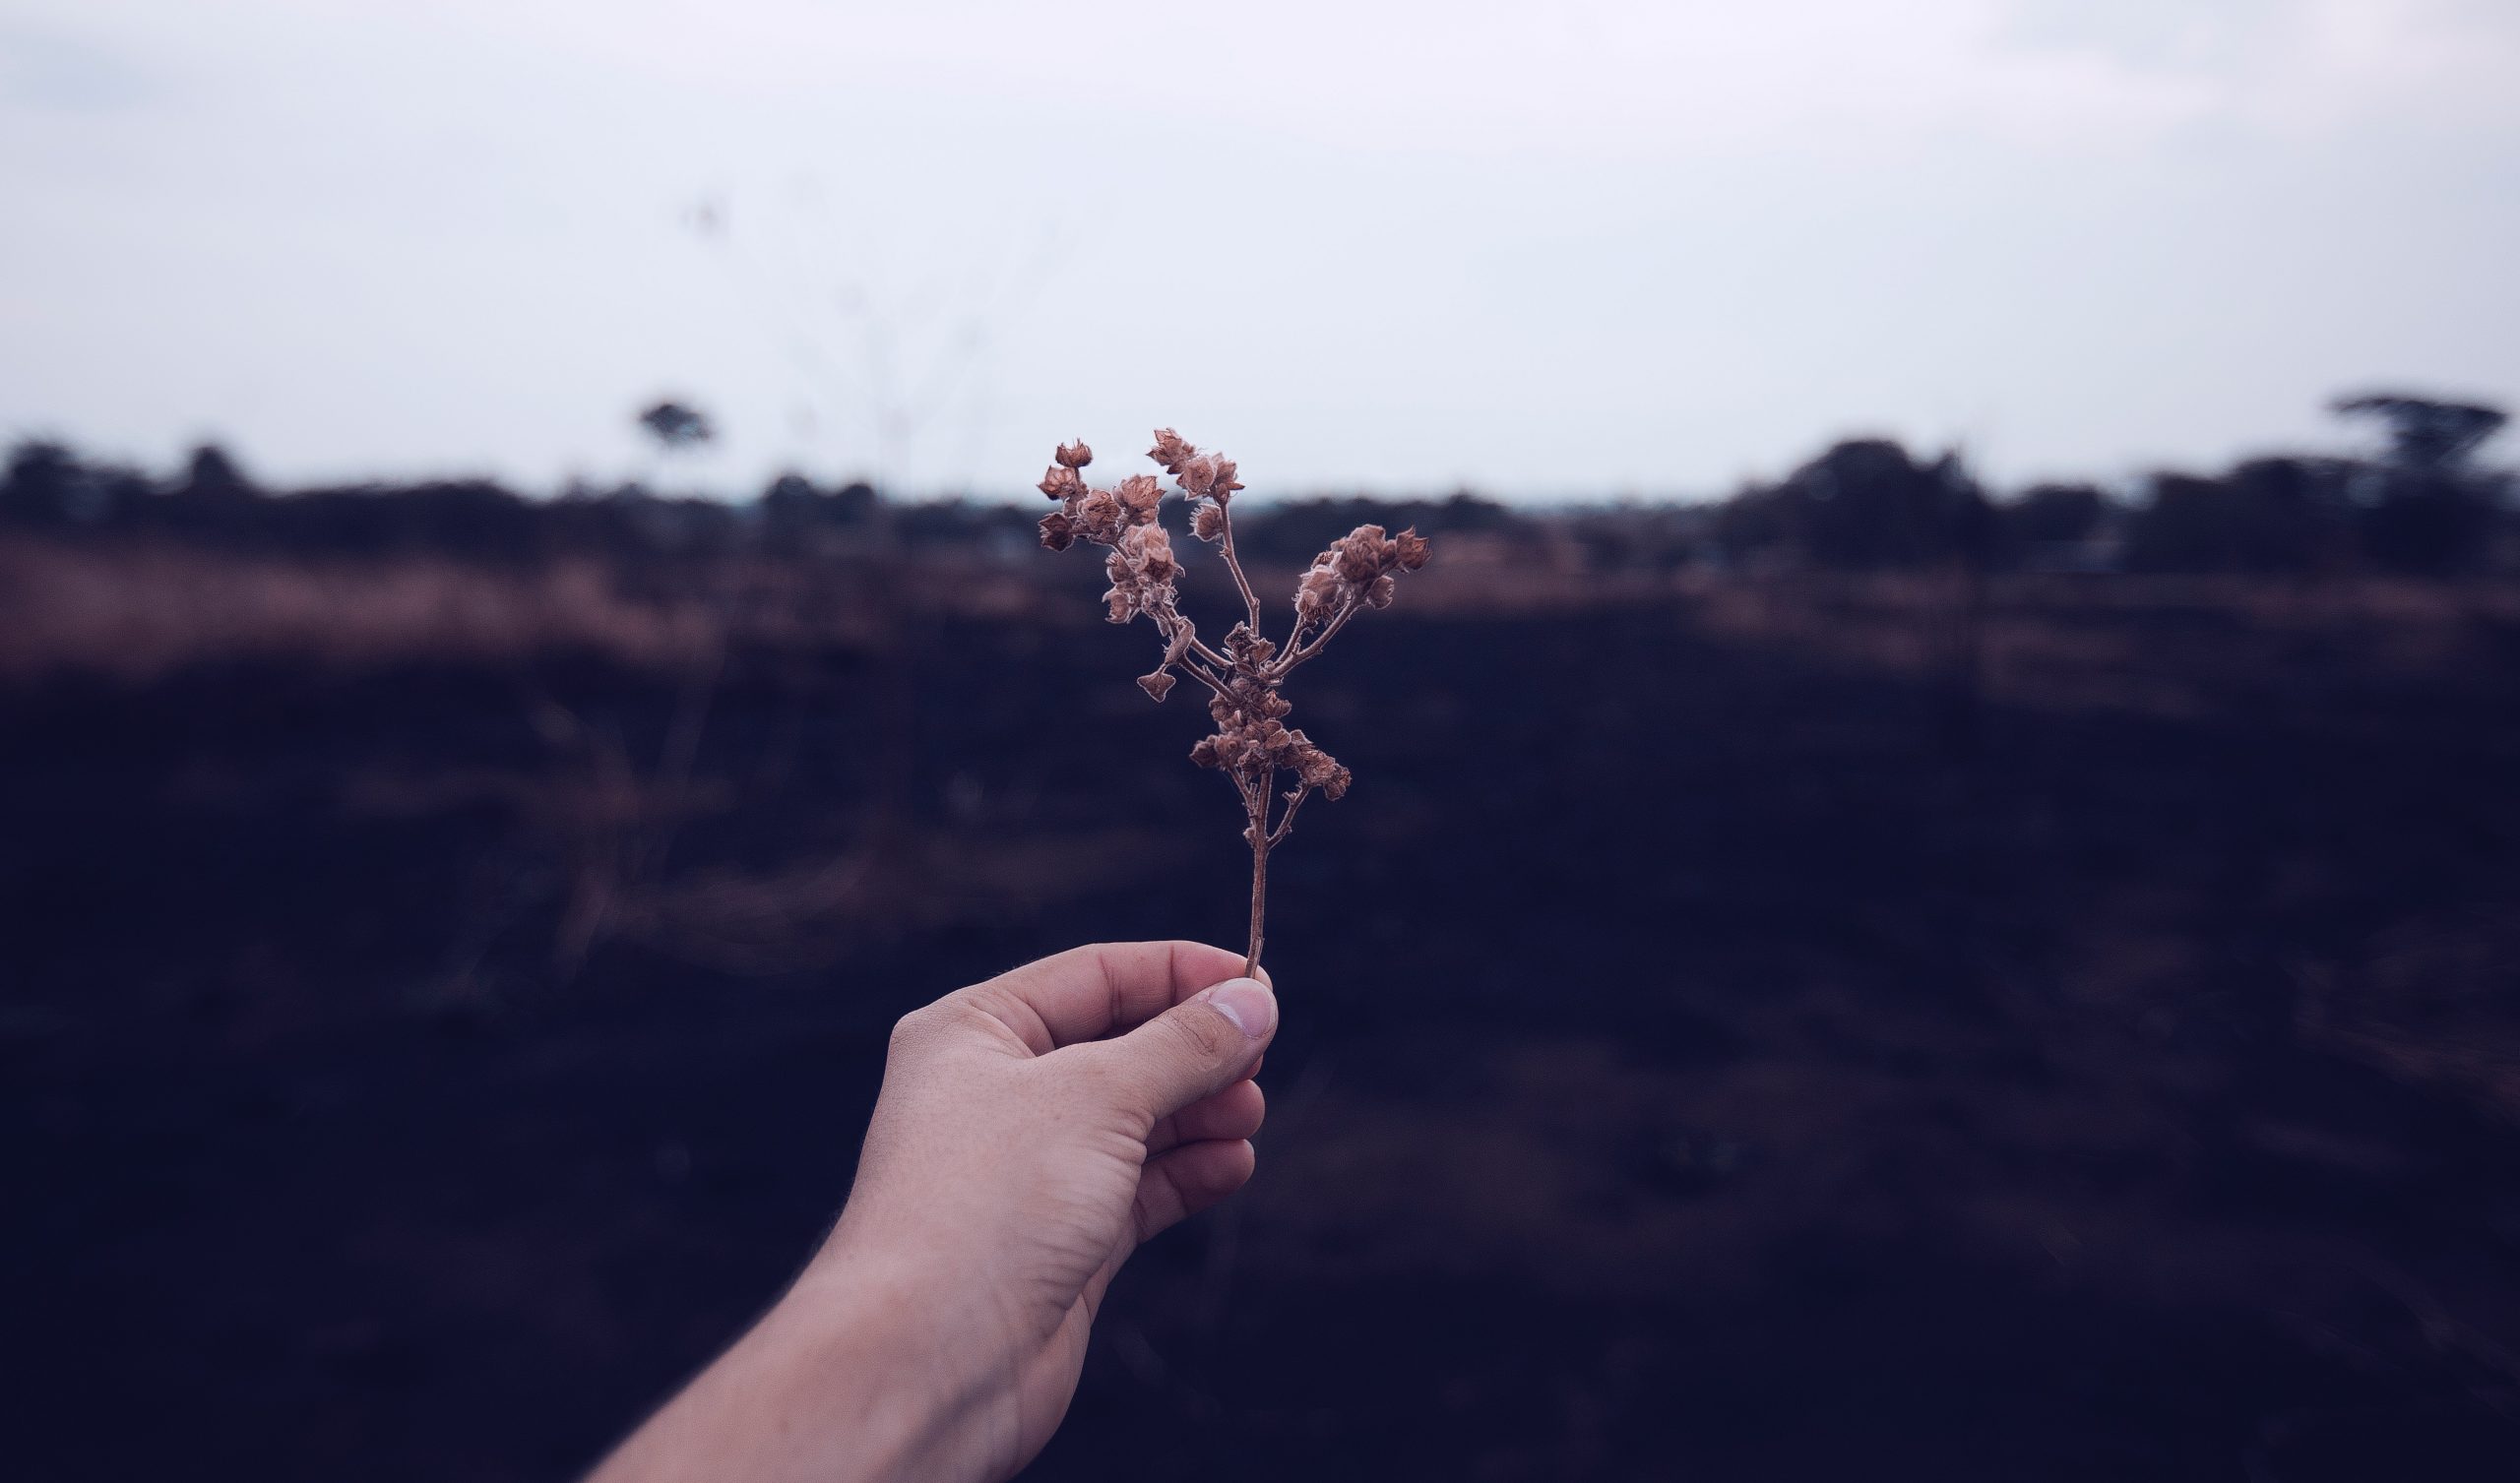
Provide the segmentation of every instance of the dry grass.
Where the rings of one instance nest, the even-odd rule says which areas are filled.
[[[166,547],[85,548],[23,540],[0,544],[0,674],[19,678],[66,668],[143,680],[201,660],[283,655],[355,667],[423,654],[487,660],[555,648],[579,648],[644,658],[688,658],[710,648],[713,624],[695,604],[627,600],[606,569],[591,561],[566,561],[534,571],[495,570],[418,558],[380,562],[277,559]]]
[[[1963,578],[1935,575],[1730,577],[1691,573],[1666,585],[1667,599],[1682,602],[1705,633],[1740,643],[1910,677],[1945,677],[1971,685],[1988,700],[2044,710],[2128,711],[2166,717],[2195,717],[2255,701],[2261,682],[2306,673],[2434,675],[2471,657],[2481,636],[2520,625],[2520,587],[2502,584],[2453,585],[2371,580],[2301,583],[2246,578],[1996,577],[1972,587]]]
[[[286,657],[349,670],[416,659],[485,661],[575,649],[644,666],[678,668],[707,660],[732,641],[867,647],[889,630],[863,574],[848,566],[759,557],[685,561],[652,574],[593,557],[570,557],[539,566],[490,566],[418,555],[374,559],[231,553],[171,545],[93,545],[0,538],[0,679],[21,680],[58,671],[87,671],[143,681],[198,662]],[[1021,576],[977,557],[939,556],[891,578],[885,601],[972,616],[1040,616],[1047,612]]]
[[[1973,612],[1966,584],[1942,576],[1611,575],[1588,572],[1572,548],[1525,552],[1496,536],[1448,536],[1444,561],[1415,577],[1411,608],[1421,617],[1533,616],[1611,609],[1666,610],[1717,639],[1893,674],[1964,678],[1990,701],[2048,710],[2101,710],[2194,717],[2245,701],[2249,692],[2217,677],[2301,673],[2304,649],[2327,651],[2356,670],[2431,674],[2474,658],[2478,643],[2520,629],[2520,587],[2360,581],[2300,584],[2249,579],[1999,577],[1984,584]],[[93,545],[0,538],[0,682],[77,670],[141,681],[194,664],[263,656],[352,669],[422,659],[483,661],[579,650],[645,667],[686,669],[740,642],[798,647],[880,645],[892,628],[875,592],[853,568],[771,556],[691,561],[636,572],[591,556],[510,568],[413,556],[370,560],[232,553],[170,545]],[[1055,568],[925,551],[894,572],[881,601],[926,613],[1067,627],[1085,621],[1059,587]],[[1252,567],[1250,579],[1271,588],[1292,585],[1299,573]]]

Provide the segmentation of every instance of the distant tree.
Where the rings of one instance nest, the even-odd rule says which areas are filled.
[[[1855,440],[1839,443],[1777,485],[1743,491],[1716,521],[1717,542],[1735,558],[1778,550],[1817,565],[1852,570],[1872,570],[1983,561],[1990,550],[1994,528],[1993,511],[1956,454],[1920,463],[1898,443],[1882,440]]]
[[[1360,524],[1379,524],[1391,530],[1413,527],[1429,536],[1515,528],[1523,519],[1499,503],[1463,489],[1441,500],[1354,497],[1315,499],[1253,507],[1249,515],[1237,515],[1237,547],[1247,558],[1303,563]]]
[[[1566,512],[1555,524],[1571,538],[1589,571],[1667,574],[1706,559],[1718,507],[1647,504]]]
[[[129,467],[89,463],[65,445],[45,440],[31,440],[15,445],[10,454],[5,481],[0,481],[0,522],[23,526],[94,525],[115,522],[146,503],[153,487],[148,477]]]
[[[2370,561],[2385,569],[2419,575],[2448,575],[2481,567],[2488,557],[2498,517],[2499,480],[2478,473],[2471,464],[2474,452],[2508,421],[2500,408],[2401,395],[2377,394],[2341,399],[2333,405],[2340,415],[2377,417],[2387,424],[2392,448],[2374,482],[2378,494],[2362,513],[2362,544]]]
[[[189,458],[185,479],[175,492],[189,501],[233,503],[254,498],[257,492],[254,485],[228,454],[217,444],[204,444],[195,448]]]
[[[1737,565],[1797,555],[1795,544],[1798,525],[1787,492],[1777,487],[1753,484],[1744,487],[1716,507],[1711,524],[1712,545],[1725,561]]]
[[[2473,452],[2508,422],[2507,414],[2499,408],[2481,404],[2450,402],[2399,394],[2368,394],[2337,400],[2332,406],[2339,415],[2377,417],[2387,424],[2392,445],[2390,463],[2404,469],[2454,470],[2464,465]]]
[[[2101,489],[2087,484],[2047,483],[2035,486],[1992,507],[1996,535],[1996,560],[1999,565],[2045,570],[2091,570],[2095,566],[2097,540],[2110,530],[2115,510]]]
[[[790,535],[812,529],[860,526],[872,519],[876,502],[875,489],[863,482],[853,482],[835,490],[825,491],[803,476],[791,472],[779,475],[763,493],[760,502],[765,527],[776,535]]]
[[[809,522],[810,514],[822,496],[809,478],[790,472],[778,475],[759,498],[764,514],[774,525],[786,523],[804,524]]]
[[[639,413],[636,420],[658,443],[662,451],[669,453],[680,452],[713,441],[716,435],[714,424],[704,412],[676,402],[662,401]]]
[[[2037,484],[2000,508],[2000,518],[2008,535],[2021,542],[2054,544],[2084,541],[2098,533],[2108,513],[2108,502],[2101,490],[2088,484]]]
[[[963,547],[991,544],[1029,554],[1038,548],[1038,522],[1032,507],[974,502],[957,498],[892,506],[895,533],[904,545],[914,548]]]
[[[836,524],[852,525],[864,524],[875,517],[880,501],[878,490],[865,480],[857,479],[842,486],[828,495],[830,517]]]
[[[2342,566],[2349,558],[2351,525],[2345,466],[2326,461],[2273,458],[2242,463],[2218,479],[2167,472],[2153,479],[2150,499],[2128,517],[2125,566],[2135,571],[2212,573],[2300,573]]]
[[[0,485],[0,518],[14,525],[48,525],[60,521],[70,509],[85,472],[77,458],[67,446],[48,441],[31,440],[19,443],[11,450],[5,485]]]
[[[2361,512],[2361,544],[2371,563],[2385,570],[2420,576],[2447,576],[2481,569],[2488,559],[2498,516],[2489,485],[2439,468],[2416,469],[2394,468],[2381,475],[2379,498]]]

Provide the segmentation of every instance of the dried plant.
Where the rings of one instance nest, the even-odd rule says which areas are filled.
[[[1209,709],[1218,729],[1191,749],[1192,762],[1224,772],[1242,798],[1253,861],[1246,975],[1256,970],[1261,954],[1269,853],[1288,836],[1301,803],[1316,791],[1334,800],[1347,793],[1351,772],[1284,720],[1292,708],[1280,692],[1290,673],[1316,655],[1359,610],[1390,605],[1399,574],[1424,566],[1428,543],[1412,529],[1388,536],[1380,525],[1362,525],[1319,554],[1296,587],[1293,625],[1282,647],[1264,637],[1262,608],[1235,550],[1230,506],[1239,483],[1233,461],[1198,450],[1169,429],[1160,429],[1149,455],[1169,475],[1192,509],[1192,532],[1217,546],[1248,613],[1225,637],[1223,652],[1203,641],[1177,604],[1180,567],[1159,514],[1166,493],[1154,475],[1132,474],[1110,489],[1091,488],[1082,474],[1093,455],[1083,442],[1061,446],[1039,488],[1062,507],[1040,522],[1041,543],[1062,551],[1081,539],[1110,549],[1104,564],[1112,586],[1105,594],[1110,622],[1150,618],[1165,642],[1163,661],[1137,684],[1160,703],[1184,672],[1211,691]],[[1280,772],[1292,774],[1295,785],[1273,798]]]

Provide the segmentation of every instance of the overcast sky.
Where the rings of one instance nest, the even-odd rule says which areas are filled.
[[[2345,439],[2320,408],[2337,391],[2398,385],[2520,403],[2520,14],[2507,0],[1783,0],[1695,4],[1030,4],[450,0],[5,0],[0,23],[0,435],[48,434],[157,464],[213,436],[274,481],[488,471],[534,488],[660,473],[630,420],[643,402],[676,395],[719,419],[720,446],[662,471],[667,485],[748,493],[776,468],[888,474],[914,490],[1019,491],[1062,436],[1133,454],[1158,421],[1237,455],[1257,491],[1482,489],[1527,498],[1718,493],[1854,432],[1962,445],[1997,480],[2101,476]]]

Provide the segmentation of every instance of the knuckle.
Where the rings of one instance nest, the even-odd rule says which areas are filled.
[[[1221,1015],[1205,1006],[1199,1006],[1166,1018],[1178,1044],[1204,1064],[1223,1060],[1228,1048],[1228,1037],[1230,1027]]]
[[[888,1049],[890,1053],[914,1051],[931,1039],[936,1025],[936,1005],[931,1004],[909,1012],[895,1021],[889,1036]]]

